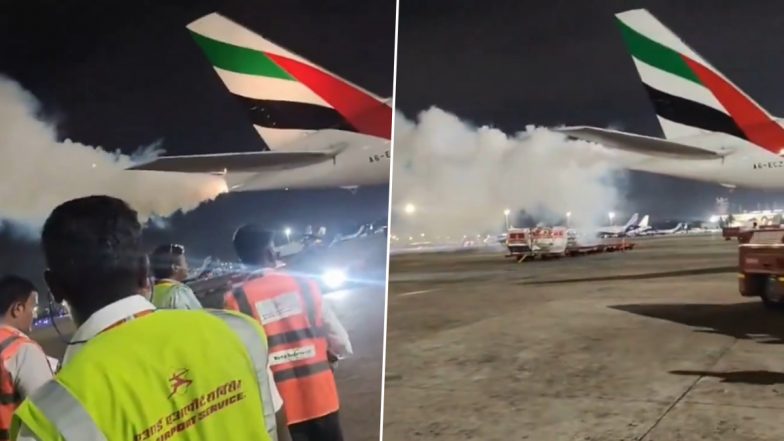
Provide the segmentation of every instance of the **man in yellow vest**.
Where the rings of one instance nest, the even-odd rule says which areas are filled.
[[[201,309],[202,307],[191,288],[182,282],[188,278],[188,265],[185,256],[185,250],[182,245],[172,244],[162,245],[155,249],[151,257],[153,274],[156,280],[152,293],[151,301],[157,308],[168,309]]]
[[[172,439],[185,441],[240,440],[286,441],[290,440],[281,404],[275,401],[275,385],[270,382],[266,336],[257,322],[239,314],[223,311],[156,310],[141,294],[148,283],[148,262],[141,245],[141,228],[136,213],[123,201],[105,196],[92,196],[66,202],[55,209],[45,223],[42,235],[42,245],[48,267],[45,278],[56,303],[67,300],[78,327],[66,352],[62,368],[54,379],[46,383],[24,401],[15,412],[10,431],[11,440],[62,441],[164,441]]]

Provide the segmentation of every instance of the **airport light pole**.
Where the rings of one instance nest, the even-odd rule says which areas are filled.
[[[572,213],[570,211],[566,213],[566,221],[567,225],[565,226],[569,227],[570,225],[570,218]]]
[[[505,224],[507,232],[510,228],[509,217],[511,210],[507,208],[507,209],[504,210],[505,220]]]
[[[611,225],[614,225],[615,212],[609,212],[608,215]]]
[[[287,242],[291,243],[290,242],[290,236],[292,232],[291,228],[287,227],[286,227],[284,231],[285,234],[287,238]]]

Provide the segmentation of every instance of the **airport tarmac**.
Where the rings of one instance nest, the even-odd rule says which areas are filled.
[[[341,407],[340,416],[345,438],[349,440],[366,441],[378,440],[380,423],[380,411],[383,347],[384,300],[385,288],[382,284],[368,285],[362,287],[332,292],[325,296],[325,300],[330,302],[335,312],[347,330],[352,342],[354,354],[351,358],[340,361],[335,373],[341,399]],[[50,327],[34,331],[33,337],[41,343],[45,351],[51,356],[61,359],[66,345],[58,338],[54,328]],[[67,318],[58,321],[59,329],[69,337],[74,330],[72,322]]]
[[[567,258],[556,261],[514,263],[501,254],[484,252],[395,256],[391,259],[384,426],[384,441],[421,439],[536,440],[769,440],[782,438],[778,420],[784,404],[784,316],[765,310],[757,299],[743,299],[738,293],[736,270],[736,241],[725,241],[720,235],[639,239],[633,251]]]

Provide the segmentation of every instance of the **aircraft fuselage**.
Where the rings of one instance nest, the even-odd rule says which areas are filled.
[[[694,160],[656,157],[627,151],[620,151],[615,153],[626,168],[634,170],[667,175],[730,186],[760,189],[784,189],[784,158],[745,141],[737,140],[732,152],[721,158]],[[691,142],[692,145],[703,144],[702,146],[715,148],[715,144],[704,142]]]

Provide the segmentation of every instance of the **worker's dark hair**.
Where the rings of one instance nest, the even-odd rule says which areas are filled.
[[[66,202],[55,208],[45,223],[42,234],[42,245],[49,271],[54,275],[61,290],[61,296],[70,303],[73,308],[86,316],[115,301],[138,293],[140,282],[146,274],[140,274],[146,261],[141,242],[142,229],[135,210],[122,200],[107,196],[91,196]]]
[[[6,275],[0,279],[0,315],[6,314],[14,303],[20,302],[23,303],[27,301],[34,291],[38,291],[33,283],[26,279],[15,275]]]
[[[153,274],[156,279],[162,279],[170,277],[173,275],[173,271],[172,267],[178,263],[179,257],[185,255],[185,249],[182,245],[172,244],[165,244],[157,247],[153,252],[151,258],[151,263]]]
[[[243,263],[251,265],[263,264],[266,257],[265,250],[273,246],[274,233],[255,224],[247,224],[240,227],[235,233],[233,239],[233,244],[237,255]]]

